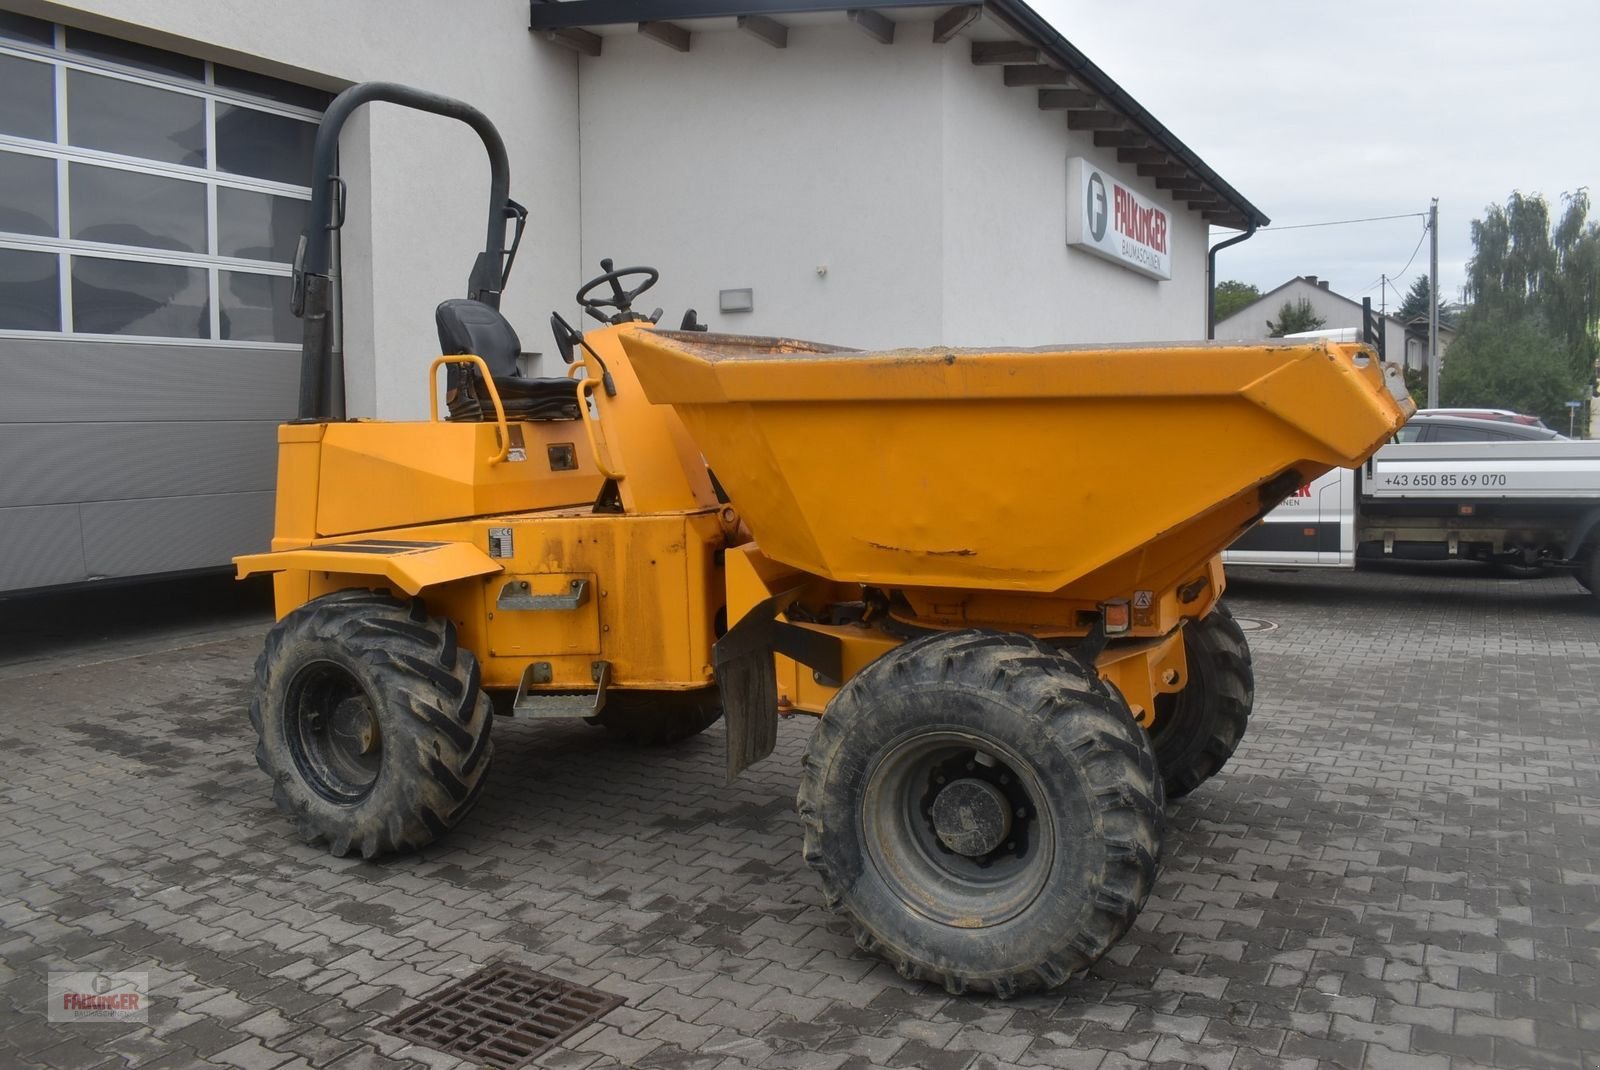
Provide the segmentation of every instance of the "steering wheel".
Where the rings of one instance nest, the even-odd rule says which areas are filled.
[[[641,266],[615,269],[610,258],[601,260],[603,274],[586,283],[577,293],[576,299],[588,314],[606,324],[621,323],[643,318],[631,312],[632,302],[641,294],[651,288],[659,280],[659,272],[653,268]],[[639,275],[645,276],[644,281],[630,289],[624,289],[621,279]],[[608,283],[612,292],[609,297],[590,297],[592,291]],[[608,316],[600,310],[609,308],[617,310],[614,315]]]

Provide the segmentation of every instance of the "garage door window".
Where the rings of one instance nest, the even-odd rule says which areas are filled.
[[[278,79],[0,11],[0,335],[60,334],[230,345],[291,347],[299,342],[299,326],[288,310],[290,263],[306,218],[311,147],[327,94]]]

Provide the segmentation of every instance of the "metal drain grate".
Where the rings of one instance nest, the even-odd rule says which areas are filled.
[[[380,1028],[393,1035],[500,1070],[519,1067],[623,1003],[622,998],[547,976],[514,964],[494,964],[398,1013]]]

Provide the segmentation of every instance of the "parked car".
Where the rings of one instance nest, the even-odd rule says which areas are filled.
[[[1498,415],[1486,415],[1500,410],[1420,410],[1395,435],[1394,441],[1400,443],[1540,441],[1566,440],[1566,436],[1549,428],[1535,417],[1524,417],[1508,412],[1505,419]]]

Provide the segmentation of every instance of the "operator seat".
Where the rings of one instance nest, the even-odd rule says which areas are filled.
[[[520,375],[516,360],[520,354],[520,340],[511,325],[498,310],[479,300],[450,298],[436,308],[436,322],[443,355],[476,354],[488,367],[508,419],[537,420],[579,419],[577,381],[567,378],[529,378]],[[447,403],[451,421],[494,421],[494,405],[476,367],[469,365],[451,365],[447,372]]]

